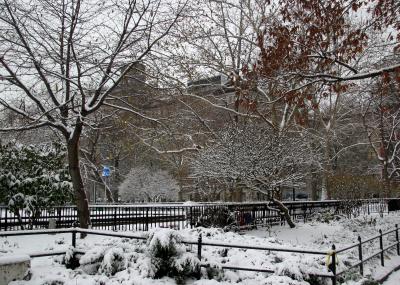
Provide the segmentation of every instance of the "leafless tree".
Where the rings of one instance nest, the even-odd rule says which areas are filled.
[[[289,182],[296,182],[304,176],[304,169],[309,159],[306,147],[294,134],[275,134],[271,128],[265,128],[259,125],[253,125],[249,124],[243,128],[233,127],[220,133],[220,140],[201,151],[198,156],[193,162],[193,168],[194,176],[211,179],[220,180],[224,180],[229,183],[246,188],[249,191],[256,191],[267,195],[285,214],[287,220],[291,227],[294,226],[288,214],[288,211],[273,192],[276,187]]]
[[[391,181],[395,180],[400,178],[400,103],[399,96],[400,84],[393,79],[390,75],[388,75],[380,80],[376,80],[370,86],[372,87],[364,103],[363,118],[363,122],[370,145],[380,166],[380,175],[383,182],[383,194],[386,198],[391,195]]]
[[[168,172],[161,170],[152,170],[146,167],[134,167],[125,178],[125,179],[119,187],[119,193],[122,201],[131,202],[153,202],[172,201],[176,201],[178,197],[178,192],[179,188],[177,182]]]
[[[157,44],[164,40],[176,23],[181,19],[187,4],[185,1],[163,1],[157,0],[135,1],[100,1],[62,0],[55,1],[45,0],[17,1],[1,0],[0,5],[0,85],[1,89],[0,102],[1,106],[14,112],[24,119],[25,124],[0,129],[4,131],[22,131],[47,127],[53,128],[62,134],[68,149],[68,163],[75,193],[75,199],[79,215],[80,226],[86,228],[90,223],[88,204],[80,172],[79,141],[85,128],[91,125],[91,116],[100,110],[127,73],[149,57]],[[30,106],[29,111],[16,104],[15,97],[24,100],[26,106]],[[140,110],[135,113],[140,117]]]

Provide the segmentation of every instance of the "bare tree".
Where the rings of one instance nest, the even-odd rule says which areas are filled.
[[[85,193],[80,170],[79,143],[84,128],[91,125],[91,115],[95,113],[102,107],[126,74],[140,62],[146,60],[156,45],[165,38],[182,15],[186,6],[186,2],[153,0],[141,1],[94,1],[66,0],[52,1],[48,0],[16,1],[2,0],[0,4],[0,79],[1,93],[0,102],[1,106],[14,112],[25,119],[25,124],[1,129],[1,131],[22,131],[46,127],[51,127],[61,133],[67,145],[69,169],[71,175],[79,217],[80,226],[86,228],[90,223],[87,197]],[[24,99],[26,106],[32,106],[29,112],[15,103],[14,98]],[[140,110],[135,112],[140,116]]]
[[[379,163],[380,167],[380,175],[383,182],[383,194],[386,198],[391,195],[391,181],[395,180],[400,178],[400,101],[398,96],[400,88],[400,84],[393,79],[388,73],[382,80],[376,80],[371,89],[368,99],[364,101],[363,122],[368,139],[376,159]]]
[[[221,132],[219,141],[202,150],[192,164],[194,175],[212,180],[224,180],[229,183],[246,188],[250,191],[254,191],[266,194],[268,198],[272,201],[283,211],[290,226],[294,227],[287,209],[278,199],[274,192],[277,186],[290,182],[296,182],[304,176],[302,169],[306,166],[308,158],[306,146],[293,134],[276,134],[269,128],[264,128],[259,125],[253,125],[249,124],[242,128],[234,127]]]

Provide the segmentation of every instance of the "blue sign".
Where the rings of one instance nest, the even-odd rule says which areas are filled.
[[[102,176],[105,177],[109,177],[111,172],[110,168],[107,166],[103,166]]]

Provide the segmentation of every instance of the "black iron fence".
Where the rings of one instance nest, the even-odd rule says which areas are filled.
[[[278,247],[271,247],[249,246],[230,244],[216,243],[209,240],[203,241],[201,233],[196,241],[181,241],[187,245],[193,245],[197,246],[197,256],[200,261],[202,260],[202,248],[206,246],[224,248],[232,248],[277,252],[284,252],[296,254],[302,254],[315,255],[323,257],[329,257],[327,265],[328,269],[327,272],[309,272],[308,275],[317,277],[328,278],[332,280],[332,285],[338,284],[338,277],[359,266],[361,277],[364,273],[364,263],[379,255],[381,266],[385,266],[384,259],[384,253],[389,251],[393,248],[396,248],[396,252],[400,257],[400,250],[399,229],[396,223],[394,228],[382,233],[380,229],[378,235],[362,240],[359,235],[358,242],[337,250],[334,243],[330,250],[321,250]],[[89,235],[97,235],[142,240],[147,240],[146,236],[141,236],[128,233],[111,232],[87,229],[74,228],[68,229],[40,230],[0,232],[0,237],[31,235],[71,233],[72,235],[71,244],[75,250],[75,254],[85,254],[85,251],[77,247],[77,233]],[[337,262],[337,254],[353,250],[358,249],[359,262],[353,264],[347,265],[345,269],[338,271]],[[254,268],[231,266],[228,264],[219,264],[218,267],[224,270],[230,270],[249,271],[275,274],[275,270],[270,268]],[[374,242],[375,240],[379,240],[379,245],[374,253],[364,258],[363,255],[363,244]],[[26,253],[32,258],[37,257],[61,255],[66,253],[63,251],[55,250],[46,252]],[[388,237],[390,234],[394,235],[394,242],[387,244],[384,243],[384,236]],[[201,267],[208,267],[211,265],[202,261]]]
[[[283,214],[270,202],[259,202],[255,203],[200,203],[186,204],[128,205],[96,205],[90,206],[91,227],[94,229],[147,231],[152,228],[161,227],[178,229],[196,226],[199,220],[207,220],[207,213],[215,212],[222,208],[235,215],[236,226],[240,228],[261,225],[271,225],[284,223]],[[283,202],[288,209],[291,216],[296,222],[305,221],[313,214],[327,211],[348,216],[388,211],[388,202],[395,200],[400,204],[400,199],[365,199],[363,200],[340,200],[318,201],[291,201]],[[20,211],[18,215],[8,210],[7,206],[0,206],[0,231],[6,231],[26,229],[39,229],[48,228],[50,224],[57,228],[71,227],[78,219],[76,207],[72,206],[62,206],[44,210],[36,217],[32,218],[25,211]]]

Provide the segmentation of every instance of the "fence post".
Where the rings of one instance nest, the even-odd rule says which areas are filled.
[[[336,267],[336,248],[334,244],[332,246],[332,271],[333,275],[332,280],[332,285],[336,285],[337,284]]]
[[[398,224],[395,224],[396,232],[396,241],[397,245],[396,243],[397,250],[397,254],[400,255],[400,250],[399,237]]]
[[[202,254],[202,235],[200,232],[198,239],[198,244],[197,251],[198,249],[197,255],[199,260],[201,260]]]
[[[381,254],[380,252],[381,265],[384,266],[384,258],[383,243],[383,236],[382,231],[383,230],[379,229],[379,235],[380,233],[379,239]]]
[[[200,262],[201,262],[201,258],[202,252],[201,254],[202,248],[202,234],[200,233],[198,237],[197,252],[197,256]],[[201,266],[198,267],[197,278],[198,280],[201,279]]]
[[[72,232],[72,247],[74,247],[75,249],[76,245],[76,229],[73,229]]]
[[[360,266],[360,273],[362,277],[363,275],[363,260],[362,245],[362,241],[360,236],[358,236],[358,243],[359,241],[358,247],[359,257],[360,263],[361,261],[359,268]]]

